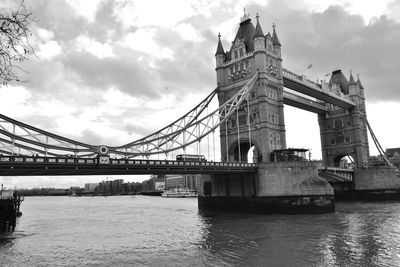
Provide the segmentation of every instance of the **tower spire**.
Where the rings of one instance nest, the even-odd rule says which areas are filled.
[[[352,74],[352,73],[351,69],[350,72],[349,85],[355,85],[356,83]]]
[[[272,26],[273,30],[273,34],[272,39],[274,47],[275,46],[281,46],[281,44],[276,33],[275,27],[276,29],[276,25],[274,22]]]
[[[246,13],[246,8],[243,8],[244,13],[243,16],[240,21],[241,23],[250,19],[249,13],[247,11]]]
[[[217,49],[215,55],[215,56],[220,55],[225,55],[225,54],[221,41],[221,36],[219,32],[218,35],[218,42]]]
[[[364,88],[360,80],[359,75],[357,75],[357,79],[356,83],[358,84],[360,89],[364,89]]]
[[[255,31],[254,38],[260,37],[264,37],[264,35],[261,27],[259,21],[259,17],[258,12],[256,16],[257,22]]]

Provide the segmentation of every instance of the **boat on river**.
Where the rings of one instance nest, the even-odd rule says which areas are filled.
[[[198,196],[197,192],[198,191],[185,188],[174,188],[176,189],[166,190],[164,191],[161,196],[163,197],[172,198],[181,198],[196,197]]]

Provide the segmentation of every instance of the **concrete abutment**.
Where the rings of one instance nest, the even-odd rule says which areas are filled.
[[[202,175],[198,201],[200,210],[234,211],[241,212],[272,213],[323,213],[334,212],[334,191],[330,184],[318,176],[316,163],[304,161],[305,162],[276,162],[259,164],[258,172],[254,173],[211,175]]]
[[[388,166],[382,165],[373,167],[355,170],[353,182],[349,188],[349,186],[341,187],[335,186],[335,197],[337,200],[364,201],[400,201],[400,177],[398,177],[395,170]]]

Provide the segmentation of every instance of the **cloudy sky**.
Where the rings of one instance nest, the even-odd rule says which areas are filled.
[[[338,1],[298,0],[225,1],[205,0],[194,1],[174,0],[165,1],[159,0],[134,1],[124,0],[25,0],[26,5],[34,14],[36,21],[32,26],[32,43],[37,54],[21,66],[28,72],[25,76],[28,82],[0,87],[0,113],[35,126],[76,140],[93,144],[119,145],[135,140],[160,128],[182,115],[199,102],[216,87],[214,52],[216,48],[218,31],[222,36],[224,48],[229,49],[245,7],[253,19],[258,11],[264,34],[272,30],[271,25],[275,21],[282,48],[283,64],[285,68],[307,76],[313,80],[326,78],[327,73],[340,67],[347,76],[350,70],[355,74],[359,74],[365,88],[368,118],[383,147],[400,147],[400,124],[396,116],[400,111],[400,0],[365,1],[359,0]],[[285,106],[285,114],[288,147],[310,147],[314,159],[321,158],[319,132],[316,115]],[[33,178],[4,178],[3,182],[9,185],[26,186],[58,186],[81,185],[85,182],[98,181],[99,177]],[[7,8],[15,4],[16,0],[1,0],[0,7]],[[377,154],[376,150],[370,140],[371,154]],[[132,177],[125,180],[142,179]]]

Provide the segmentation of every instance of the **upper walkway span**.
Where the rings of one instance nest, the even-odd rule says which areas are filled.
[[[318,102],[289,92],[285,91],[283,93],[283,100],[284,104],[285,104],[298,108],[311,112],[316,113],[322,113],[329,112],[329,110],[326,104],[322,102]]]
[[[357,105],[348,97],[340,92],[337,93],[330,90],[325,90],[321,85],[310,80],[302,76],[283,68],[282,70],[283,76],[284,87],[288,88],[295,91],[323,101],[345,109],[353,108]]]

